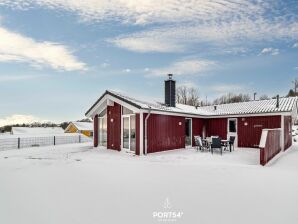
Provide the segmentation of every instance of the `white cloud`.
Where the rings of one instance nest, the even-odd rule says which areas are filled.
[[[181,87],[194,88],[198,88],[198,85],[191,81],[185,81],[177,83],[177,87]]]
[[[106,62],[105,62],[100,65],[102,68],[106,68],[110,66],[110,64]]]
[[[212,45],[221,50],[225,47],[233,50],[227,50],[227,53],[232,53],[243,47],[243,43],[246,45],[258,42],[264,42],[280,40],[298,40],[298,26],[297,13],[283,1],[251,0],[192,0],[188,1],[182,0],[164,0],[160,1],[152,0],[85,0],[83,1],[73,0],[0,0],[0,3],[13,8],[30,8],[36,6],[46,7],[52,9],[66,10],[78,14],[82,21],[101,21],[106,20],[117,21],[127,24],[141,24],[145,30],[108,39],[107,41],[118,47],[137,52],[181,52],[193,49],[193,46],[201,46],[204,44]],[[148,30],[146,24],[152,24]]]
[[[197,23],[186,25],[167,26],[130,34],[124,35],[108,40],[111,43],[121,48],[139,52],[178,52],[190,50],[195,46],[200,46],[200,44],[205,44],[215,46],[220,49],[228,46],[234,49],[245,49],[242,47],[250,43],[259,43],[280,40],[298,39],[298,22],[289,23],[284,21],[278,21],[274,23],[263,19],[254,20],[250,19],[236,19],[232,21],[211,21],[203,23]]]
[[[226,93],[233,92],[237,92],[241,91],[245,89],[242,85],[236,84],[220,84],[218,85],[212,86],[211,89],[212,90],[216,92],[221,94]]]
[[[61,44],[49,42],[39,42],[33,39],[14,32],[12,32],[4,28],[0,27],[0,62],[8,62],[10,61],[25,62],[29,63],[33,66],[47,66],[57,70],[64,70],[68,71],[81,70],[86,70],[86,64],[77,60],[72,54],[70,50],[65,46]]]
[[[28,124],[36,122],[47,122],[47,121],[32,115],[17,115],[18,114],[14,115],[8,116],[7,117],[0,119],[0,127],[3,126],[7,125],[22,124]]]
[[[264,48],[261,52],[260,54],[266,54],[264,55],[269,54],[275,56],[279,54],[279,49],[269,48]]]
[[[125,69],[124,68],[123,72],[130,73],[131,71],[131,69],[127,69],[129,68]]]
[[[298,48],[298,43],[295,43],[293,46],[293,48]]]
[[[264,0],[255,1],[251,0],[247,1],[243,0],[234,1],[226,0],[193,0],[189,1],[181,0],[165,0],[156,2],[156,0],[85,0],[83,1],[73,0],[3,0],[0,3],[14,8],[22,8],[26,9],[35,6],[45,6],[43,7],[62,9],[76,13],[80,16],[82,20],[94,21],[109,20],[118,20],[124,23],[144,24],[151,23],[180,22],[187,22],[195,20],[206,20],[231,17],[245,17],[258,14],[263,13],[265,7],[270,7]]]
[[[191,59],[187,60],[183,60],[177,61],[166,67],[156,68],[151,70],[149,74],[151,75],[158,76],[163,76],[170,73],[176,75],[191,75],[200,74],[209,70],[213,68],[212,67],[216,66],[216,62],[207,60]]]

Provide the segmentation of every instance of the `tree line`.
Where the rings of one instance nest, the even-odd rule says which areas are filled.
[[[199,106],[203,106],[216,105],[232,103],[243,102],[247,102],[253,100],[267,100],[276,98],[276,96],[272,97],[270,97],[266,94],[262,95],[256,99],[254,94],[253,98],[248,94],[239,93],[239,94],[232,93],[228,93],[221,96],[220,96],[212,101],[205,100],[200,98],[199,92],[198,88],[183,86],[179,86],[176,91],[176,101],[177,103],[189,105],[198,107]],[[289,90],[288,94],[283,97],[291,97],[298,96],[298,79],[295,79],[294,84],[294,88]]]

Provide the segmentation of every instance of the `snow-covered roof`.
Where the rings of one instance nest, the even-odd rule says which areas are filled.
[[[63,134],[64,132],[64,130],[60,127],[12,127],[12,134],[15,135],[48,135]]]
[[[133,106],[139,109],[150,109],[154,111],[158,111],[179,113],[202,116],[217,116],[232,115],[272,113],[292,112],[296,106],[298,101],[298,97],[294,97],[282,98],[279,99],[279,107],[276,106],[277,102],[277,99],[261,100],[251,101],[247,102],[235,103],[216,105],[216,110],[214,106],[197,107],[181,104],[176,104],[176,107],[168,107],[161,103],[152,101],[152,102],[145,101],[136,99],[114,91],[107,90],[91,108],[87,111],[86,116],[97,105],[104,96],[108,94]]]
[[[93,129],[93,123],[89,122],[71,122],[71,124],[72,124],[80,131],[88,131],[86,130],[90,131],[88,130],[92,131]]]

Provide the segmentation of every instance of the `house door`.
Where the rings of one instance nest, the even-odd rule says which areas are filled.
[[[186,118],[185,121],[185,147],[191,147],[192,145],[192,119],[190,118]]]
[[[235,139],[234,146],[237,147],[238,143],[237,125],[237,118],[229,118],[228,121],[228,129],[227,136],[228,140],[231,136],[235,137]]]
[[[135,152],[136,146],[136,140],[135,115],[123,115],[122,118],[122,148],[126,151],[131,152]]]

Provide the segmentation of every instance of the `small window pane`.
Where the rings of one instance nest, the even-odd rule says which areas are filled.
[[[106,114],[106,109],[104,109],[99,115],[99,117],[104,117]]]
[[[124,107],[122,107],[122,114],[124,115],[129,114],[133,114],[133,111],[130,110]]]
[[[229,120],[229,132],[235,133],[236,131],[236,120]]]
[[[136,149],[136,131],[135,116],[131,115],[133,116],[130,116],[130,151],[135,151]]]

